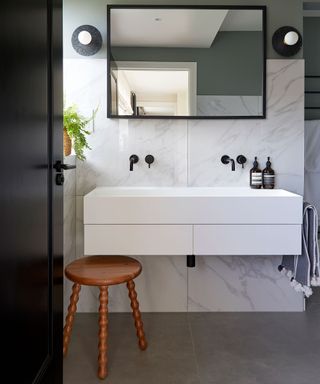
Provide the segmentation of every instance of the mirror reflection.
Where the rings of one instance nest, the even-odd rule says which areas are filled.
[[[118,7],[110,9],[109,81],[110,85],[109,116],[157,117],[264,117],[264,26],[262,9],[207,9],[143,8],[131,8]]]

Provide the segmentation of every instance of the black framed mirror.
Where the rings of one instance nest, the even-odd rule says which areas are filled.
[[[107,45],[108,99],[107,104],[108,117],[113,118],[228,119],[259,119],[266,117],[266,6],[206,6],[110,5],[107,8]]]

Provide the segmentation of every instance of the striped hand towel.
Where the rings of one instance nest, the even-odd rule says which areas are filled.
[[[318,239],[318,215],[315,206],[305,202],[303,206],[302,244],[302,255],[287,255],[283,256],[282,263],[278,268],[281,273],[289,277],[291,281],[291,284],[297,292],[303,292],[307,298],[313,294],[311,286],[320,286],[320,261]]]

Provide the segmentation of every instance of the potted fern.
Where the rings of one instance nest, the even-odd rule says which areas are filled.
[[[74,105],[64,109],[63,119],[64,121],[64,152],[65,156],[71,155],[71,150],[72,144],[76,155],[79,160],[85,160],[84,149],[91,149],[87,141],[86,135],[90,135],[89,131],[85,129],[88,123],[94,119],[97,109],[94,112],[91,118],[87,118],[79,114],[77,107]]]

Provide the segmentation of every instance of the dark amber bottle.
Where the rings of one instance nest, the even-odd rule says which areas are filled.
[[[254,189],[261,189],[262,185],[262,172],[260,168],[259,170],[259,165],[257,159],[257,157],[256,156],[253,164],[253,168],[250,171],[250,187]]]
[[[268,160],[266,164],[266,168],[263,170],[262,177],[263,188],[266,189],[274,189],[275,185],[275,173],[273,169],[271,167],[270,157],[268,157]]]

